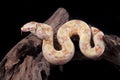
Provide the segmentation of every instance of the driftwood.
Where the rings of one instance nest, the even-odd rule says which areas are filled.
[[[41,46],[42,42],[42,41],[35,36],[31,34],[29,34],[29,35],[15,45],[6,55],[2,60],[0,63],[0,80],[47,80],[50,75],[50,71],[51,67],[55,67],[54,66],[47,62],[44,58],[42,54]],[[120,69],[120,38],[114,35],[105,35],[104,39],[106,44],[106,48],[104,54],[98,59],[104,59],[110,62],[114,65],[119,69]],[[44,23],[46,23],[52,26],[54,30],[54,35],[56,35],[56,33],[60,26],[64,23],[69,20],[69,16],[67,11],[65,9],[61,8],[60,8]],[[76,46],[79,46],[75,43],[78,43],[78,39],[80,39],[76,36],[74,36],[71,38],[75,45],[76,50],[75,55],[72,60],[72,61],[76,60],[80,60],[79,61],[87,59],[87,58],[82,55],[79,50]],[[54,36],[54,45],[56,49],[60,49],[61,48],[57,41],[56,36]],[[62,66],[60,69],[62,70]]]

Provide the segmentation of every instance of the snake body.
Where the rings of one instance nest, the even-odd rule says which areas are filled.
[[[103,39],[104,33],[98,29],[94,27],[92,27],[90,28],[87,24],[87,23],[81,20],[71,20],[67,22],[62,25],[59,29],[57,33],[57,37],[58,41],[62,48],[61,50],[56,50],[53,45],[54,44],[53,41],[53,31],[52,27],[48,25],[43,23],[33,22],[29,22],[22,26],[21,31],[26,32],[30,31],[32,33],[41,39],[43,39],[42,49],[43,53],[44,56],[47,61],[53,64],[59,65],[64,64],[68,62],[73,58],[75,49],[74,46],[73,42],[71,41],[70,37],[74,35],[78,35],[80,37],[79,42],[79,47],[84,56],[85,56],[92,59],[96,58],[102,55],[104,51],[105,47],[105,45]],[[91,42],[91,36],[93,39],[94,43],[94,47],[91,47],[90,40]]]

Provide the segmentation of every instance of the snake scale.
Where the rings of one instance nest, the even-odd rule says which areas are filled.
[[[64,64],[68,62],[73,58],[75,49],[72,40],[69,38],[74,35],[78,35],[80,37],[79,42],[79,47],[83,55],[91,59],[93,59],[101,56],[103,53],[105,49],[105,44],[103,40],[104,33],[97,28],[93,27],[89,27],[87,23],[81,20],[70,20],[62,25],[59,29],[57,33],[57,37],[58,41],[62,48],[61,50],[57,50],[54,48],[53,37],[53,30],[51,26],[46,24],[33,21],[27,23],[21,27],[21,31],[24,32],[30,32],[37,36],[39,38],[43,40],[42,48],[43,54],[43,55],[47,61],[51,63],[56,65],[60,65]],[[91,39],[92,38],[93,38],[94,46],[92,47],[90,43]]]

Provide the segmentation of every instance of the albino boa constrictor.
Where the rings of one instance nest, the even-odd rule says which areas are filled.
[[[33,22],[26,23],[21,29],[22,32],[27,32],[29,31],[41,39],[43,39],[43,43],[42,48],[43,54],[46,60],[51,63],[54,64],[59,65],[64,64],[71,60],[74,54],[74,46],[70,38],[72,35],[76,35],[76,34],[80,37],[79,41],[79,45],[80,49],[84,56],[85,56],[92,59],[96,58],[102,55],[105,49],[105,45],[103,40],[103,36],[104,36],[103,32],[98,29],[94,27],[92,27],[90,28],[84,21],[78,20],[71,20],[67,22],[60,27],[57,33],[57,37],[58,41],[62,47],[62,49],[60,50],[56,50],[53,45],[53,31],[52,27],[48,25],[43,23]],[[94,43],[94,47],[91,47],[90,42],[91,38],[91,34],[92,32],[92,36]]]

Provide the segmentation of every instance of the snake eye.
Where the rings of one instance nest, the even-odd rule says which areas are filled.
[[[28,29],[29,30],[30,30],[29,26]]]

